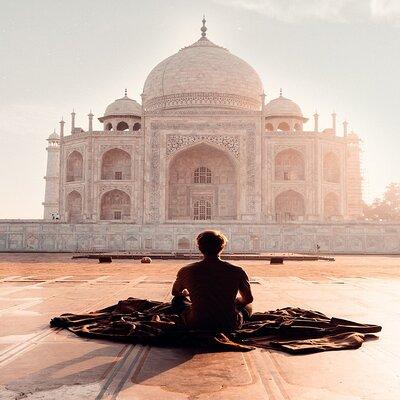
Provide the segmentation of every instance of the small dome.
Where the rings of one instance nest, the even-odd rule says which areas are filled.
[[[282,93],[278,98],[271,100],[265,107],[265,117],[298,117],[303,118],[302,112],[300,108],[296,103],[289,99],[282,96]]]
[[[49,135],[48,140],[59,140],[60,138],[60,136],[54,131],[53,133]]]
[[[141,105],[136,101],[130,98],[126,95],[122,98],[118,99],[109,105],[107,107],[104,114],[104,117],[111,116],[127,116],[125,115],[134,116],[141,116],[142,112]]]

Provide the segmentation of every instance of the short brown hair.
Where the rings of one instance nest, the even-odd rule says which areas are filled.
[[[222,233],[218,231],[214,230],[210,230],[200,233],[197,237],[197,244],[200,251],[205,255],[210,256],[214,256],[220,254],[223,250],[228,242],[226,236]]]

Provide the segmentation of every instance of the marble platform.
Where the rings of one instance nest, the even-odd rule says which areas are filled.
[[[285,306],[297,306],[319,310],[327,314],[363,322],[380,324],[384,327],[379,339],[365,343],[361,349],[296,356],[258,349],[248,353],[210,353],[193,349],[158,348],[82,339],[66,331],[49,329],[48,322],[52,316],[65,312],[80,312],[98,309],[129,296],[166,300],[170,298],[170,288],[177,269],[172,263],[161,261],[145,266],[136,262],[99,267],[94,261],[83,264],[71,262],[64,268],[54,268],[54,259],[49,260],[49,269],[43,268],[43,262],[37,264],[31,261],[30,268],[19,268],[20,262],[11,275],[9,260],[0,260],[0,399],[130,399],[175,400],[236,399],[313,400],[398,399],[400,395],[400,355],[398,351],[400,279],[385,274],[368,276],[334,275],[323,273],[308,278],[294,273],[270,276],[269,266],[260,264],[244,266],[251,278],[256,310],[272,309]],[[324,270],[324,265],[317,262],[309,267]],[[279,268],[290,268],[295,271],[299,263]]]

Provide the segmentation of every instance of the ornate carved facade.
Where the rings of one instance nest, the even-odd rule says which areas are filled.
[[[75,126],[75,113],[71,113],[71,134],[67,135],[62,120],[59,135],[49,137],[49,164],[46,177],[47,181],[44,218],[48,220],[56,218],[71,223],[100,223],[109,221],[140,226],[207,222],[211,224],[228,223],[244,224],[328,222],[356,220],[362,217],[358,136],[347,132],[347,122],[342,136],[337,134],[335,114],[332,127],[321,132],[318,127],[318,115],[314,115],[314,128],[307,131],[303,126],[307,121],[298,105],[281,95],[266,103],[261,79],[251,66],[225,49],[212,43],[204,35],[194,44],[184,48],[155,67],[145,82],[141,105],[126,95],[109,105],[100,120],[103,124],[103,130],[94,131],[90,112],[88,131]],[[187,236],[176,239],[179,247],[188,248]],[[253,239],[255,248],[260,246],[260,238]],[[131,247],[138,245],[132,238]]]

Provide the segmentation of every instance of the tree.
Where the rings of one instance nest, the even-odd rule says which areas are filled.
[[[364,203],[364,216],[368,219],[380,221],[400,221],[400,183],[390,183],[386,188],[383,199],[378,198],[374,200],[372,204],[370,205]]]

